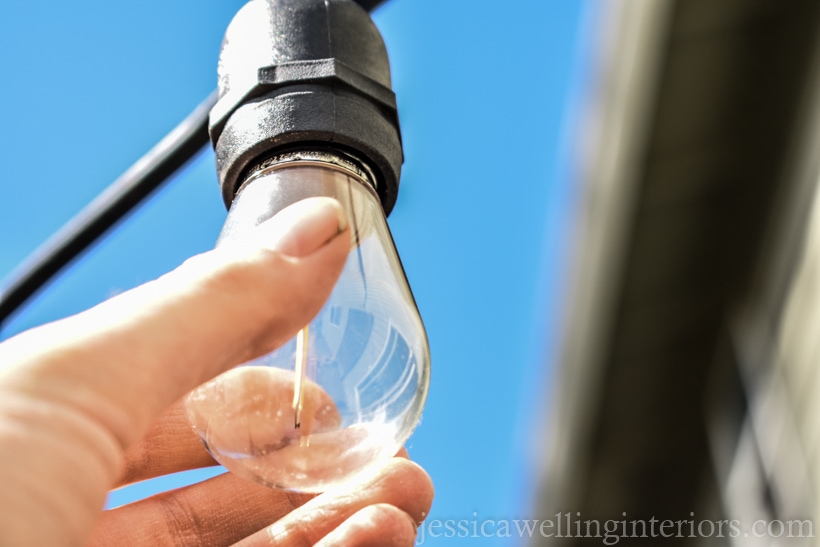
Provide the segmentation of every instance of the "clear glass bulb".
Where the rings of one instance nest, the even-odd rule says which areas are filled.
[[[346,211],[351,231],[351,250],[342,273],[322,311],[296,337],[272,353],[227,372],[195,390],[187,399],[187,411],[193,426],[214,458],[234,473],[269,486],[307,492],[319,492],[353,479],[372,463],[391,457],[401,448],[420,419],[429,384],[430,359],[427,338],[377,196],[370,182],[374,179],[366,167],[340,155],[317,151],[282,154],[266,161],[250,176],[236,196],[217,245],[228,244],[290,204],[312,196],[331,196],[340,202]]]

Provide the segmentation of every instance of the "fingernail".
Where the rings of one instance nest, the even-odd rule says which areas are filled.
[[[267,247],[293,257],[304,257],[318,250],[347,228],[347,219],[343,208],[337,200],[327,197],[313,197],[292,204],[258,227],[263,243]]]

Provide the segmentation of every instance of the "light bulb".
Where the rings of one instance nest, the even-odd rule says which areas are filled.
[[[228,372],[196,389],[187,400],[187,412],[194,428],[214,458],[232,472],[269,486],[307,492],[319,492],[352,480],[370,465],[396,455],[419,421],[428,390],[430,363],[427,337],[374,188],[375,177],[364,164],[345,154],[310,151],[279,154],[257,165],[237,193],[217,245],[227,245],[292,203],[313,196],[329,196],[338,200],[346,212],[351,232],[351,249],[342,273],[323,309],[295,338],[271,353]]]

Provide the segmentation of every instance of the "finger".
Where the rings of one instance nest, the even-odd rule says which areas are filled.
[[[338,230],[340,209],[334,200],[316,199],[301,201],[259,228],[269,241],[266,245],[246,245],[212,251],[190,260],[170,274],[110,300],[74,317],[28,332],[4,344],[3,355],[12,354],[21,365],[6,372],[4,380],[19,391],[29,392],[53,401],[67,400],[70,405],[90,413],[122,440],[132,441],[161,411],[186,392],[231,366],[259,355],[293,336],[321,307],[341,269],[347,247],[347,238],[336,238],[324,245]],[[308,239],[314,243],[314,252],[296,258],[286,255],[284,251],[308,252]]]
[[[205,448],[201,438],[193,431],[184,400],[179,400],[166,410],[148,429],[142,439],[133,445],[126,451],[121,474],[115,485],[117,487],[163,475],[193,469],[218,465]],[[245,417],[257,416],[256,410],[260,410],[260,415],[275,414],[271,409],[256,407],[244,413]],[[243,401],[254,401],[254,394],[239,393]],[[407,450],[403,447],[397,452],[396,457],[409,458]],[[205,409],[198,409],[199,414],[206,414]],[[262,398],[261,401],[272,401],[274,398]],[[204,401],[214,401],[210,397],[205,397]],[[265,382],[261,385],[271,386],[271,382]],[[292,381],[288,386],[288,390],[292,389]],[[261,406],[266,407],[270,404],[266,402]],[[312,398],[307,390],[308,399]],[[327,418],[319,417],[322,422]],[[229,422],[225,421],[225,426],[229,426]],[[288,415],[293,413],[282,413]]]
[[[291,493],[261,486],[231,474],[224,474],[194,485],[154,496],[138,502],[103,512],[95,526],[89,544],[93,546],[126,545],[134,547],[164,545],[187,546],[212,545],[229,545],[263,528],[311,499],[313,495]]]
[[[294,429],[291,401],[293,394],[293,372],[270,367],[244,366],[229,371],[195,389],[185,400],[176,402],[151,425],[145,435],[126,452],[122,472],[116,486],[174,472],[218,464],[203,446],[204,440],[215,454],[235,455],[261,455],[282,450],[301,437],[338,429],[341,419],[334,403],[328,394],[312,381],[306,381],[300,430]],[[230,460],[226,457],[223,462],[230,468]]]
[[[127,545],[136,547],[161,545],[226,545],[248,538],[248,545],[271,545],[270,536],[263,528],[276,521],[289,528],[295,522],[302,528],[316,528],[311,535],[289,535],[281,545],[311,545],[363,508],[376,504],[388,504],[404,512],[405,518],[420,522],[428,513],[434,491],[429,478],[419,466],[403,458],[395,458],[367,479],[340,492],[323,494],[319,497],[266,488],[231,474],[221,475],[203,482],[104,512],[94,528],[90,545]],[[306,543],[295,543],[302,536]],[[134,526],[134,522],[151,524]]]
[[[317,497],[287,515],[272,525],[237,543],[235,547],[263,547],[270,546],[285,547],[313,545],[329,534],[357,512],[371,505],[386,504],[393,506],[405,513],[416,523],[420,523],[428,513],[433,497],[433,484],[423,469],[411,461],[400,458],[393,458],[386,465],[364,482],[339,490],[327,492]]]
[[[361,509],[350,517],[316,544],[316,547],[327,547],[343,545],[347,547],[413,547],[416,538],[417,526],[413,519],[405,512],[391,505],[385,504],[376,504]]]
[[[336,477],[346,469],[363,466],[360,453],[350,449],[364,440],[359,431],[352,428],[340,429],[341,418],[333,399],[317,384],[306,379],[304,383],[300,426],[295,428],[293,408],[294,372],[266,366],[243,366],[227,372],[194,390],[186,402],[189,418],[213,455],[228,469],[249,479],[301,490]]]
[[[220,249],[201,255],[156,281],[123,294],[77,316],[24,333],[0,345],[0,362],[13,364],[0,370],[0,415],[7,419],[6,430],[14,439],[0,456],[23,480],[16,491],[33,504],[52,505],[53,523],[64,522],[72,529],[88,529],[91,520],[75,519],[76,514],[94,515],[103,502],[105,494],[120,474],[123,450],[140,438],[154,419],[182,395],[222,371],[268,351],[292,337],[321,308],[342,268],[349,248],[349,235],[341,208],[334,200],[317,198],[298,203],[259,227],[257,243]],[[1,516],[2,523],[15,523],[18,519],[10,513]],[[50,485],[46,492],[38,484]]]
[[[149,428],[141,439],[125,451],[121,474],[113,487],[117,487],[159,476],[187,470],[218,465],[205,448],[200,437],[194,432],[187,414],[184,400],[179,400],[166,410]]]
[[[5,375],[13,387],[53,401],[64,401],[91,414],[101,422],[126,446],[164,409],[188,391],[227,368],[261,354],[292,337],[319,310],[341,270],[348,245],[347,236],[324,243],[338,232],[342,210],[335,200],[315,198],[295,204],[260,228],[260,234],[267,234],[267,241],[215,250],[190,260],[168,275],[112,299],[75,317],[29,332],[9,341],[4,353],[21,350],[16,359],[25,363]],[[299,257],[288,256],[285,251],[308,253]]]

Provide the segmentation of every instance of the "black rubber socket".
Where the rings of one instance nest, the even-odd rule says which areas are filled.
[[[216,153],[217,171],[225,203],[229,208],[243,176],[256,162],[279,151],[301,146],[322,147],[349,152],[367,162],[376,175],[377,191],[386,215],[391,211],[396,200],[403,156],[395,96],[391,88],[389,62],[382,37],[366,11],[353,0],[253,0],[240,10],[226,32],[219,60],[219,100],[210,113],[210,136]]]

